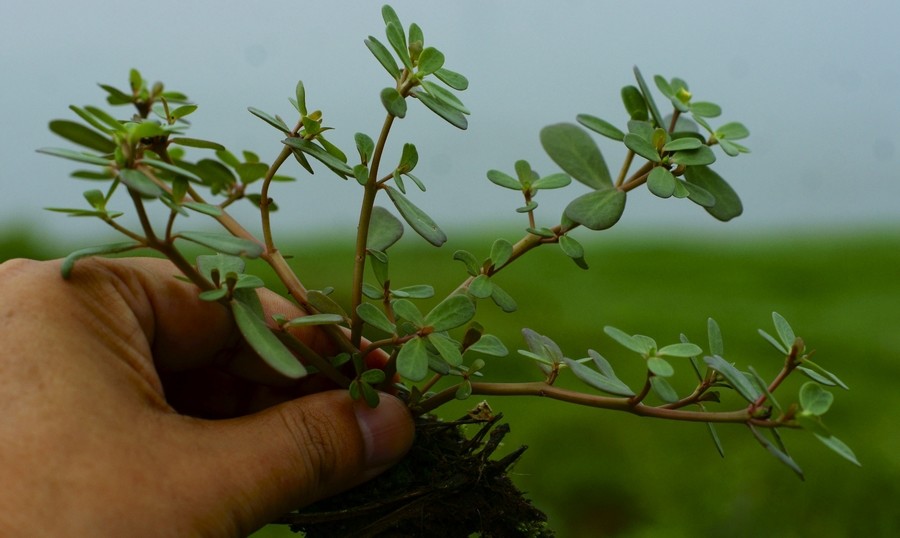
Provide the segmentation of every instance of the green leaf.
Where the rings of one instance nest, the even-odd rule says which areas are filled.
[[[722,111],[721,107],[715,103],[707,102],[693,102],[689,104],[691,114],[703,117],[710,118],[721,116]]]
[[[712,318],[708,318],[707,322],[709,351],[713,356],[724,356],[724,348],[722,335],[718,323]]]
[[[255,241],[225,234],[206,232],[198,232],[187,231],[178,233],[178,237],[213,249],[224,254],[229,254],[237,256],[245,256],[249,258],[257,258],[263,253],[264,249],[263,245]]]
[[[652,390],[659,398],[668,403],[673,403],[678,401],[678,397],[677,393],[664,377],[652,376],[649,380]]]
[[[700,355],[702,353],[702,349],[694,343],[678,343],[665,346],[661,348],[657,351],[658,355],[664,356],[688,358]]]
[[[456,367],[462,365],[462,356],[457,342],[445,334],[435,332],[426,336],[430,344],[437,350],[439,355],[450,365]]]
[[[446,241],[447,237],[434,221],[423,211],[412,203],[395,188],[388,186],[386,189],[390,198],[397,208],[401,215],[416,232],[434,246],[440,246]]]
[[[558,166],[573,178],[594,189],[607,189],[612,187],[612,180],[607,166],[600,150],[589,134],[576,125],[568,123],[559,123],[544,127],[540,133],[540,141],[545,151]]]
[[[404,230],[402,223],[392,214],[386,209],[379,206],[374,206],[372,212],[368,234],[367,247],[379,251],[385,251],[402,237]]]
[[[386,23],[386,35],[389,43],[401,61],[408,71],[412,72],[414,68],[411,61],[404,31],[402,26],[399,21],[392,21]]]
[[[657,356],[652,356],[647,359],[647,366],[649,371],[658,376],[667,377],[674,375],[674,369],[669,362],[662,358]]]
[[[452,125],[462,130],[467,130],[468,122],[464,114],[456,108],[435,96],[423,91],[415,91],[410,94],[419,99],[423,104]]]
[[[348,317],[346,313],[340,305],[330,297],[321,291],[317,290],[308,290],[307,299],[312,306],[321,313],[329,313],[341,315],[346,320]]]
[[[181,205],[188,208],[203,214],[214,217],[222,216],[223,211],[220,207],[206,203],[192,202],[183,202]]]
[[[291,130],[281,118],[274,117],[263,111],[252,107],[248,107],[248,111],[285,134],[290,136]]]
[[[837,386],[849,391],[849,387],[834,374],[808,359],[804,358],[800,363],[805,366],[800,366],[799,369],[805,374],[815,380],[823,384]],[[813,374],[817,375],[818,377],[829,381],[829,383],[824,383],[819,379],[816,378]]]
[[[395,80],[399,79],[401,72],[389,50],[378,40],[374,36],[370,36],[365,40],[365,44],[379,62]]]
[[[417,336],[406,342],[401,348],[398,354],[396,363],[398,374],[414,382],[421,381],[427,376],[429,362],[426,341],[422,338]]]
[[[660,113],[654,101],[647,85],[640,71],[637,66],[634,66],[633,70],[642,95],[646,103],[654,122],[657,127],[665,127]]]
[[[782,354],[786,355],[790,352],[783,346],[783,344],[763,330],[758,328],[758,333]]]
[[[517,303],[508,293],[499,286],[492,282],[491,297],[492,301],[505,312],[510,313],[517,310]]]
[[[750,133],[748,129],[742,124],[738,122],[730,122],[720,127],[714,132],[714,136],[718,139],[722,139],[737,140],[749,137]]]
[[[631,350],[642,355],[648,355],[651,351],[651,347],[647,345],[647,343],[639,339],[634,336],[630,335],[619,329],[611,326],[605,326],[603,330],[609,336],[618,343]]]
[[[97,84],[108,93],[107,102],[111,105],[118,105],[131,104],[134,97],[112,86],[103,84]]]
[[[122,122],[118,120],[103,110],[99,108],[91,106],[85,106],[84,111],[100,123],[104,124],[115,132],[124,132],[125,128]]]
[[[538,179],[532,183],[532,189],[537,190],[555,189],[567,186],[571,183],[571,179],[567,174],[561,173],[556,173]]]
[[[321,313],[317,314],[312,314],[292,319],[284,324],[285,329],[286,328],[330,324],[337,324],[345,322],[343,316],[336,314]]]
[[[610,394],[628,397],[636,395],[631,389],[617,378],[611,378],[596,371],[581,363],[563,356],[563,361],[572,371],[577,378],[586,384],[596,389]]]
[[[680,165],[689,166],[703,166],[711,164],[716,161],[715,153],[707,146],[702,145],[696,149],[677,151],[670,157],[670,161]]]
[[[459,98],[448,90],[428,80],[422,82],[422,86],[432,95],[451,107],[466,115],[470,114],[470,110],[465,106]]]
[[[647,180],[647,186],[649,191],[653,194],[661,198],[669,198],[674,194],[677,180],[673,174],[663,166],[656,166],[649,174]]]
[[[223,145],[210,141],[200,139],[184,137],[177,137],[169,139],[171,143],[187,147],[216,150],[217,151],[225,149]]]
[[[804,412],[816,416],[820,416],[826,413],[831,406],[834,398],[832,394],[817,383],[813,382],[807,382],[802,385],[799,395],[800,405]]]
[[[688,136],[689,137],[677,138],[666,143],[663,147],[663,151],[672,152],[676,151],[691,150],[697,149],[705,145],[701,140],[694,137]]]
[[[625,146],[636,154],[652,162],[660,162],[661,158],[657,150],[649,141],[642,137],[633,133],[629,133],[624,136],[624,142]]]
[[[785,318],[776,312],[772,312],[772,320],[780,340],[784,345],[785,349],[791,349],[796,339],[795,333]]]
[[[346,162],[339,159],[324,149],[311,142],[298,137],[291,137],[283,140],[282,142],[290,147],[295,148],[320,161],[337,174],[343,177],[348,177],[353,175],[353,170],[348,166]]]
[[[802,470],[796,462],[785,452],[770,441],[760,432],[754,426],[749,425],[750,430],[754,436],[767,451],[792,470],[799,476],[801,480],[804,480],[804,475]]]
[[[830,436],[826,436],[815,433],[815,437],[833,451],[845,459],[858,466],[862,466],[861,465],[851,448],[840,440],[832,435]]]
[[[743,398],[752,403],[760,396],[759,392],[747,378],[746,376],[725,360],[718,356],[708,356],[703,359],[708,366],[722,375],[729,383]]]
[[[492,245],[490,257],[495,269],[498,269],[506,264],[513,254],[513,245],[508,241],[502,238],[498,238]]]
[[[480,270],[477,259],[470,252],[463,250],[456,250],[453,255],[453,259],[462,262],[466,267],[467,273],[473,276],[480,274]]]
[[[389,87],[383,89],[380,94],[381,101],[387,112],[391,115],[400,118],[404,118],[407,111],[407,105],[405,100],[395,88]]]
[[[407,142],[403,147],[400,161],[398,165],[398,170],[402,173],[406,174],[414,169],[418,162],[418,153],[415,145]]]
[[[306,101],[306,96],[305,87],[301,79],[296,83],[295,92],[295,101],[297,105],[297,109],[301,116],[308,116],[308,111]]]
[[[591,115],[585,114],[578,114],[576,119],[580,124],[589,129],[608,138],[618,141],[622,141],[625,135],[622,131],[610,123]]]
[[[116,144],[107,137],[79,123],[66,120],[54,120],[49,123],[49,129],[56,134],[74,143],[93,150],[106,154],[112,153],[116,149]]]
[[[130,241],[127,242],[120,242],[80,249],[71,253],[64,258],[61,265],[61,274],[64,279],[69,278],[76,262],[84,258],[93,256],[120,253],[144,247],[141,243]]]
[[[121,169],[118,176],[121,182],[130,188],[145,196],[158,197],[163,193],[162,189],[145,174],[139,170],[133,169]]]
[[[503,357],[509,354],[508,350],[499,338],[493,335],[487,334],[483,334],[476,342],[467,348],[467,351],[473,351],[492,356]]]
[[[397,297],[402,297],[418,299],[424,299],[433,297],[435,293],[433,287],[429,285],[413,285],[390,291]]]
[[[491,169],[487,173],[487,177],[492,183],[505,188],[513,190],[521,191],[523,187],[521,183],[516,179],[503,172]]]
[[[382,310],[370,303],[362,303],[357,308],[357,313],[365,322],[374,327],[390,334],[396,333],[396,327],[387,317]]]
[[[736,192],[715,172],[704,166],[686,166],[684,177],[688,182],[698,186],[709,192],[717,200],[712,207],[707,207],[706,211],[715,218],[721,221],[728,221],[742,214],[743,209],[742,204]]]
[[[425,322],[426,326],[431,326],[435,332],[440,332],[449,330],[460,326],[471,320],[475,314],[475,306],[471,299],[464,295],[458,294],[449,296],[432,309],[425,317]]]
[[[643,121],[647,121],[649,118],[646,101],[638,88],[631,85],[627,85],[621,89],[621,98],[627,113],[632,120]]]
[[[361,162],[366,166],[370,161],[373,154],[375,145],[373,140],[367,135],[359,132],[354,135],[354,139],[360,156]]]
[[[707,427],[709,433],[715,445],[717,451],[722,458],[726,457],[725,456],[724,449],[716,430],[712,423],[705,423]]]
[[[578,241],[568,235],[563,235],[559,237],[559,244],[562,251],[568,256],[574,259],[582,259],[584,256],[584,248]]]
[[[624,211],[626,199],[625,192],[612,188],[587,193],[580,196],[568,204],[565,210],[565,215],[573,221],[593,230],[600,230],[607,229],[616,224]]]
[[[418,75],[423,76],[431,74],[435,72],[443,66],[445,59],[445,55],[433,47],[425,47],[422,51],[418,59]]]
[[[38,153],[46,154],[84,163],[103,166],[109,166],[111,161],[102,157],[81,152],[58,148],[42,148],[37,150]]]
[[[468,287],[468,292],[473,296],[480,299],[484,299],[490,297],[493,291],[493,285],[488,276],[484,274],[480,274],[472,280]]]
[[[252,305],[248,305],[242,300],[235,298],[230,302],[233,315],[237,326],[244,338],[254,351],[271,367],[282,375],[291,379],[298,379],[306,375],[306,371],[303,365],[271,331],[266,323],[257,313]],[[255,292],[250,292],[255,297]]]
[[[411,322],[418,328],[426,326],[425,318],[413,302],[403,299],[398,299],[392,302],[392,307],[396,315]]]
[[[714,196],[703,188],[693,184],[678,181],[684,186],[688,193],[688,199],[704,208],[708,208],[714,206],[716,202],[716,200]]]
[[[458,91],[465,91],[468,87],[468,81],[466,77],[458,73],[442,67],[433,74],[446,85]]]
[[[142,164],[148,165],[158,169],[167,171],[199,183],[203,183],[202,179],[189,170],[160,160],[144,157],[141,161]]]

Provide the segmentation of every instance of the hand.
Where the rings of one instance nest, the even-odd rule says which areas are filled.
[[[244,536],[285,512],[339,492],[375,476],[401,458],[412,442],[413,428],[409,413],[399,400],[385,395],[376,410],[352,401],[345,391],[323,391],[290,400],[311,387],[266,388],[229,375],[232,365],[246,361],[251,353],[240,339],[227,310],[219,304],[200,301],[194,288],[172,277],[178,272],[169,262],[153,259],[90,259],[79,262],[68,282],[60,277],[59,262],[9,261],[0,267],[0,536]],[[268,314],[300,315],[295,305],[263,289],[259,294]],[[328,342],[315,330],[301,334],[307,344],[325,353]]]

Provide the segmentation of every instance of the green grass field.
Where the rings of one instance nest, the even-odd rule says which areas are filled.
[[[704,536],[757,537],[900,536],[900,431],[896,418],[900,409],[900,235],[895,231],[807,234],[786,239],[774,234],[725,240],[705,237],[664,240],[665,229],[639,238],[615,232],[586,244],[591,271],[581,271],[551,245],[498,274],[497,281],[520,302],[516,314],[504,314],[489,303],[479,306],[479,320],[513,349],[525,347],[518,332],[524,326],[553,337],[571,357],[582,357],[592,347],[611,360],[622,378],[634,386],[641,382],[640,363],[601,332],[604,324],[655,337],[660,343],[675,343],[682,332],[696,342],[705,343],[706,317],[714,317],[724,330],[726,358],[743,368],[752,363],[764,376],[776,373],[783,359],[755,333],[759,327],[771,331],[771,311],[784,315],[815,352],[819,363],[838,374],[852,389],[835,393],[836,402],[826,418],[833,432],[853,448],[864,467],[858,468],[837,457],[809,435],[786,431],[784,441],[806,473],[805,483],[766,453],[742,426],[719,426],[727,458],[720,459],[703,425],[665,422],[535,399],[490,399],[494,411],[502,411],[512,427],[507,449],[526,443],[530,448],[515,468],[515,480],[548,513],[559,536],[673,537]],[[460,263],[449,261],[455,248],[465,248],[480,256],[486,255],[492,239],[452,241],[442,249],[407,246],[421,244],[410,238],[391,250],[392,278],[399,285],[435,283],[439,295],[450,292],[465,274]],[[348,248],[307,244],[291,248],[300,276],[309,287],[346,287],[352,255]],[[539,379],[538,371],[516,354],[488,363],[487,378]],[[35,250],[33,241],[0,238],[1,256],[58,256],[60,249]],[[692,374],[686,364],[678,369],[685,383],[675,387],[689,391]],[[453,419],[476,401],[455,404],[445,415]],[[285,529],[263,530],[255,536],[292,536]],[[783,402],[799,388],[799,379],[784,388]]]

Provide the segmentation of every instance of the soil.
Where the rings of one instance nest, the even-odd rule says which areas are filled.
[[[405,459],[383,475],[344,493],[286,515],[277,522],[290,525],[291,530],[305,533],[306,538],[388,537],[468,538],[474,534],[484,538],[551,537],[555,535],[546,526],[547,517],[530,502],[508,477],[509,470],[527,448],[523,446],[498,460],[490,458],[510,429],[507,423],[500,424],[501,414],[493,415],[484,403],[459,420],[446,422],[432,417],[418,418],[415,443]],[[466,429],[475,432],[470,436],[466,436]]]

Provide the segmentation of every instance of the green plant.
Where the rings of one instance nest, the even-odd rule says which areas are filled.
[[[594,349],[577,359],[567,358],[553,339],[524,328],[526,348],[517,353],[538,367],[543,379],[531,382],[479,381],[491,358],[508,355],[507,346],[476,321],[477,307],[515,311],[517,302],[492,277],[537,247],[554,244],[581,269],[588,269],[584,248],[572,234],[580,229],[605,230],[618,223],[630,192],[644,186],[655,196],[689,200],[723,222],[742,214],[741,200],[727,182],[709,167],[717,160],[717,148],[732,158],[748,151],[740,142],[750,134],[741,123],[710,124],[722,114],[719,105],[694,99],[685,81],[657,76],[652,80],[673,111],[664,118],[641,72],[635,67],[636,85],[625,86],[620,93],[628,118],[625,131],[600,118],[581,113],[575,123],[552,124],[539,131],[542,147],[563,172],[539,175],[525,159],[513,163],[514,174],[490,169],[486,179],[521,196],[525,231],[517,242],[495,239],[482,259],[467,251],[456,251],[451,258],[461,263],[460,280],[451,294],[437,301],[433,284],[398,286],[391,280],[389,249],[401,238],[407,225],[436,248],[448,239],[438,224],[409,199],[408,185],[425,192],[425,183],[413,173],[419,160],[415,144],[407,143],[387,167],[385,148],[394,122],[407,116],[410,101],[418,101],[456,128],[466,129],[469,111],[457,95],[468,87],[467,78],[444,67],[444,54],[426,44],[419,25],[404,27],[391,7],[382,8],[388,45],[371,36],[364,43],[393,80],[380,94],[386,115],[377,137],[357,132],[354,158],[331,143],[321,110],[310,110],[302,81],[291,100],[299,118],[291,123],[253,107],[248,110],[280,133],[282,150],[270,164],[248,150],[238,156],[216,142],[186,137],[187,117],[198,108],[184,95],[147,82],[137,70],[131,70],[128,91],[101,84],[110,105],[132,105],[136,113],[124,121],[95,106],[70,107],[82,121],[51,121],[50,130],[92,152],[63,149],[39,150],[95,167],[74,172],[76,178],[109,182],[109,188],[84,192],[89,208],[50,208],[74,217],[98,217],[129,240],[75,251],[62,264],[67,278],[80,258],[152,249],[170,259],[204,299],[229,307],[242,334],[267,365],[284,380],[320,375],[375,407],[381,390],[398,393],[420,419],[420,445],[431,443],[391,477],[405,493],[390,497],[395,504],[357,511],[358,526],[341,506],[352,504],[366,507],[366,495],[341,498],[314,513],[287,515],[284,521],[315,533],[373,534],[411,524],[409,506],[437,505],[437,486],[410,497],[414,483],[402,479],[430,465],[418,483],[445,484],[442,495],[456,495],[480,486],[459,476],[489,476],[501,481],[521,450],[493,462],[489,459],[505,433],[488,407],[480,406],[461,421],[435,423],[434,412],[447,402],[478,396],[537,396],[649,417],[706,423],[720,453],[715,423],[743,424],[763,447],[802,477],[802,472],[780,440],[779,428],[806,429],[842,457],[858,464],[854,453],[821,422],[834,397],[825,387],[848,387],[836,376],[812,361],[812,352],[781,315],[773,314],[775,336],[760,331],[783,358],[783,367],[773,380],[764,380],[751,365],[745,373],[725,358],[720,327],[708,319],[706,351],[685,337],[667,345],[608,326],[604,330],[609,337],[645,362],[645,374],[639,385],[620,380],[610,362]],[[275,182],[291,180],[278,172],[291,157],[310,175],[316,161],[341,179],[359,183],[361,196],[349,309],[335,301],[330,290],[306,289],[275,241],[269,215],[278,209],[271,191]],[[245,271],[244,258],[259,258],[269,265],[306,316],[264,319],[255,290],[265,284],[260,277]],[[480,530],[489,535],[548,533],[526,502],[518,505],[528,515],[487,527],[484,509],[461,535]],[[558,220],[537,212],[539,191],[570,186],[572,178],[590,189],[567,204]],[[332,357],[320,356],[291,335],[290,328],[315,325],[327,334],[341,351]],[[262,237],[257,237],[229,214],[228,207],[245,198],[260,209]],[[626,147],[626,158],[614,177],[594,139],[585,128]],[[669,381],[678,366],[693,371],[698,383],[689,394],[679,394]],[[784,406],[773,396],[795,371],[809,378]],[[191,231],[180,226],[193,213],[214,218],[225,232]],[[124,195],[138,216],[138,229],[119,224],[118,195]],[[470,441],[461,437],[456,425],[471,422],[487,423]],[[373,368],[365,358],[378,349],[390,356],[384,367]],[[189,261],[184,243],[206,247],[213,252]],[[722,390],[735,393],[724,412],[706,409],[722,399]],[[561,385],[560,377],[570,377],[587,386],[578,391]],[[189,160],[186,148],[211,151],[213,156]],[[454,449],[428,461],[422,456],[449,444]],[[159,222],[150,213],[157,202],[164,206]],[[389,200],[394,211],[375,204]],[[481,494],[496,495],[498,491],[487,488]],[[331,528],[315,527],[326,519]]]

